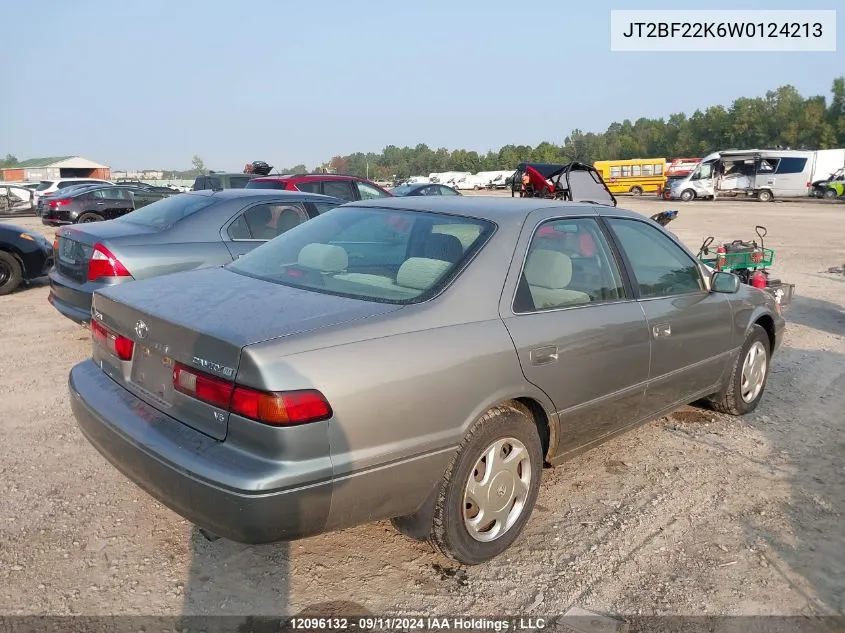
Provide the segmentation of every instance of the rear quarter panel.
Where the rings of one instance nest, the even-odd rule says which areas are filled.
[[[217,242],[149,243],[140,243],[124,244],[119,240],[109,246],[117,257],[127,268],[136,280],[189,270],[223,265],[232,261],[232,257],[223,242],[219,238]]]

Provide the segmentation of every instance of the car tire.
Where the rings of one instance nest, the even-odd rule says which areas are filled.
[[[752,412],[758,405],[764,393],[770,368],[771,349],[768,334],[762,326],[754,323],[732,368],[728,381],[723,391],[711,397],[707,400],[715,411],[735,416],[740,416]]]
[[[83,214],[77,219],[77,223],[84,223],[93,222],[104,221],[104,217],[96,213],[88,212]]]
[[[22,268],[15,256],[10,253],[4,251],[0,251],[0,296],[8,294],[14,291],[21,284],[23,273]]]
[[[641,196],[643,193],[642,187],[636,186],[631,188],[630,193],[633,195],[637,196]]]
[[[833,189],[828,189],[824,191],[823,198],[830,200],[834,200],[837,196],[837,192]]]
[[[537,498],[543,464],[543,451],[537,427],[529,410],[515,403],[491,408],[474,423],[462,442],[434,493],[426,540],[440,553],[465,565],[476,565],[489,561],[508,549],[519,536],[530,517]],[[483,522],[483,511],[478,502],[485,491],[503,505],[495,512],[502,513],[510,504],[510,511],[499,515],[489,523]],[[489,472],[485,470],[493,455],[517,462]],[[476,482],[478,499],[473,501],[470,491],[470,477]],[[417,525],[416,538],[422,535],[421,525]]]
[[[758,192],[757,198],[761,202],[768,202],[772,201],[773,197],[771,191],[767,190],[762,190]]]
[[[694,191],[690,189],[686,189],[681,193],[680,198],[682,201],[687,202],[693,200],[696,196]]]

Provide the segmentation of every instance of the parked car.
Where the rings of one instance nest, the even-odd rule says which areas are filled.
[[[52,244],[40,234],[12,224],[0,224],[0,295],[7,295],[19,287],[21,283],[45,276],[52,265],[53,255]]]
[[[174,186],[165,186],[155,185],[141,181],[121,179],[115,183],[122,186],[133,186],[161,193],[165,193],[180,192],[180,190]]]
[[[461,196],[462,194],[454,188],[445,185],[437,184],[405,184],[391,189],[390,193],[395,196]]]
[[[42,180],[35,189],[36,203],[41,196],[50,195],[62,189],[81,184],[89,184],[110,185],[115,184],[110,181],[101,179],[91,178],[60,178],[62,179]]]
[[[18,185],[2,182],[0,182],[0,215],[13,215],[18,216],[31,215],[35,213],[36,204],[34,191],[30,188]]]
[[[219,192],[207,191],[178,194],[153,203],[114,220],[63,227],[56,232],[54,269],[50,273],[50,303],[63,315],[76,322],[85,323],[91,319],[91,297],[95,289],[184,270],[218,266],[227,263],[298,224],[342,204],[341,200],[311,194],[265,191],[225,190]]]
[[[709,272],[684,245],[650,218],[609,206],[541,200],[419,196],[348,203],[294,229],[228,265],[98,290],[93,302],[93,357],[73,367],[69,379],[72,407],[79,426],[93,445],[134,482],[178,513],[213,534],[250,544],[287,540],[389,518],[397,528],[465,564],[480,564],[505,551],[522,532],[537,498],[543,464],[557,465],[576,453],[689,402],[708,397],[717,409],[737,416],[753,410],[762,398],[773,352],[780,346],[785,324],[772,297],[725,272]]]
[[[301,191],[332,196],[347,201],[351,201],[392,197],[391,193],[371,181],[351,175],[325,174],[298,174],[292,175],[257,177],[250,181],[245,188],[252,189],[273,189],[293,191]]]
[[[249,174],[235,173],[211,172],[209,174],[197,176],[191,189],[193,191],[235,189],[240,189],[245,188],[248,182],[256,176]]]
[[[38,209],[43,225],[58,226],[70,224],[97,222],[114,219],[169,196],[182,195],[174,191],[160,192],[128,185],[116,185],[112,186],[82,186],[70,189],[67,194],[60,193],[40,199]]]

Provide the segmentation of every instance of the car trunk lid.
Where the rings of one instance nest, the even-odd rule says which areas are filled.
[[[225,439],[228,427],[229,407],[212,405],[174,389],[174,369],[181,365],[191,372],[197,372],[234,384],[242,350],[245,346],[273,338],[288,336],[397,310],[402,306],[356,300],[287,287],[247,277],[221,267],[180,273],[99,290],[94,295],[93,317],[115,333],[134,341],[132,360],[121,361],[95,342],[95,359],[109,375],[142,400],[185,424],[219,440]]]
[[[55,256],[55,265],[58,272],[62,275],[78,283],[84,283],[87,279],[89,264],[96,244],[100,244],[112,250],[120,239],[153,233],[158,230],[153,228],[126,222],[104,221],[69,227],[60,228],[56,233],[57,249]]]

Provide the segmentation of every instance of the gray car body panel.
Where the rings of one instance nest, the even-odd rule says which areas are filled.
[[[328,421],[279,430],[230,415],[226,432],[215,431],[221,451],[233,460],[290,458],[274,477],[266,473],[253,482],[241,482],[249,490],[314,482],[316,499],[323,499],[327,465],[314,453],[324,436],[332,483],[328,510],[297,517],[301,535],[412,513],[429,499],[470,425],[492,405],[519,398],[549,422],[545,457],[552,464],[675,407],[721,389],[746,334],[757,318],[770,319],[779,344],[783,322],[770,295],[745,285],[734,295],[703,292],[649,301],[635,299],[520,315],[513,313],[514,294],[529,241],[538,223],[553,217],[632,218],[658,226],[641,215],[615,208],[529,199],[407,197],[347,203],[352,206],[438,211],[488,219],[498,226],[487,243],[439,295],[419,304],[400,305],[361,301],[290,288],[224,269],[181,273],[98,291],[94,311],[101,310],[103,322],[131,338],[134,319],[149,321],[150,331],[168,330],[182,359],[201,354],[213,363],[236,368],[235,383],[262,390],[318,389],[328,398],[334,414]],[[121,411],[115,400],[129,401],[136,395],[112,381],[119,391],[92,388],[91,364],[82,363],[70,374],[75,413],[89,436],[104,436],[94,444],[114,462],[157,459],[155,445],[139,457],[137,423],[131,419],[133,407],[149,407],[141,400]],[[180,489],[168,490],[161,481],[187,476],[169,471],[147,476],[140,467],[128,475],[182,515],[241,541],[263,542],[274,534],[264,533],[246,537],[237,519],[227,520],[209,500],[185,510]],[[678,343],[655,349],[652,327],[670,321]],[[532,351],[555,345],[556,363],[533,365]],[[168,419],[188,434],[199,433],[196,422],[176,416]],[[186,473],[193,473],[195,456],[184,454],[173,458]],[[297,538],[286,521],[278,519],[286,538]],[[682,247],[693,261],[695,257],[669,231],[657,227]],[[290,462],[296,463],[296,475],[286,476]],[[96,430],[101,426],[118,429],[112,434]],[[303,441],[303,456],[294,448]]]

